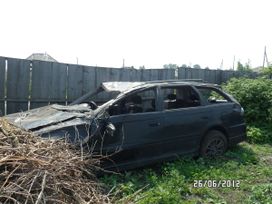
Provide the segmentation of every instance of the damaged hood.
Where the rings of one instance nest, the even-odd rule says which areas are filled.
[[[58,105],[54,104],[40,108],[30,110],[30,111],[23,112],[12,114],[5,116],[8,121],[16,126],[21,128],[25,130],[29,130],[38,134],[41,134],[69,126],[74,126],[84,124],[90,124],[90,122],[94,117],[94,113],[92,109],[86,104],[81,104],[77,105],[67,106]]]
[[[145,83],[143,82],[103,82],[101,85],[101,86],[105,91],[109,92],[114,91],[119,92],[123,92],[130,89],[140,85]]]

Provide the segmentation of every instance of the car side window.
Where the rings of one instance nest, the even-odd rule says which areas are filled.
[[[156,98],[156,94],[155,87],[151,89],[144,90],[136,93],[131,94],[122,99],[115,104],[112,105],[109,109],[109,114],[112,115],[117,115],[133,113],[137,113],[152,112],[156,111],[156,104],[155,100]]]
[[[163,101],[164,109],[167,110],[172,109],[185,108],[199,106],[200,104],[200,99],[198,94],[189,86],[179,86],[177,87],[163,87],[162,89]]]
[[[220,92],[218,90],[207,87],[197,87],[197,88],[201,94],[203,98],[208,104],[225,103],[229,102],[229,100]]]

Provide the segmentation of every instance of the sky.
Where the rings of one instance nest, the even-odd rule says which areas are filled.
[[[122,67],[124,58],[125,66],[133,66],[137,69],[140,65],[149,68],[162,68],[164,64],[191,65],[198,64],[202,67],[208,67],[212,69],[220,68],[223,61],[223,69],[233,68],[234,55],[236,64],[238,60],[244,63],[250,62],[252,67],[261,66],[263,61],[264,47],[266,46],[269,61],[272,56],[272,37],[271,14],[272,1],[268,0],[113,0],[43,0],[1,0],[0,5],[0,56],[19,58],[25,59],[33,53],[47,53],[60,62],[94,66],[115,67]]]

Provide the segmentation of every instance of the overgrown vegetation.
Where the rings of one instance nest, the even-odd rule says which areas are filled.
[[[103,177],[102,180],[107,184],[109,189],[113,188],[112,198],[115,203],[162,203],[160,204],[169,203],[272,203],[271,185],[272,179],[272,150],[271,145],[255,145],[244,143],[227,152],[223,157],[212,160],[200,158],[196,160],[189,158],[183,158],[171,163],[165,163],[151,168],[128,172],[120,175],[112,175]],[[233,187],[225,188],[221,187],[213,188],[206,187],[198,188],[194,187],[194,180],[207,180],[209,179],[218,181],[221,180],[233,180],[241,182],[239,187]]]
[[[245,110],[245,114],[247,122],[251,124],[261,124],[266,123],[272,121],[272,80],[263,78],[253,79],[241,78],[237,79],[233,77],[224,87],[225,90],[236,98],[241,104]]]
[[[252,143],[272,143],[272,80],[265,78],[252,79],[242,78],[236,79],[238,78],[232,78],[224,87],[225,90],[236,98],[241,104],[245,110],[245,117],[248,124],[248,141]]]

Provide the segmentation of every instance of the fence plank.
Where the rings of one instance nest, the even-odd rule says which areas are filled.
[[[8,66],[7,71],[7,114],[28,110],[29,91],[30,75],[30,62],[32,61],[26,60],[14,59],[8,58],[8,63],[7,61]]]
[[[151,70],[149,69],[144,69],[142,70],[141,71],[141,81],[150,81],[150,77],[151,73],[150,75]]]
[[[30,105],[31,109],[40,107],[48,105],[50,101],[51,95],[52,86],[53,80],[52,75],[53,77],[53,62],[38,61],[34,60],[32,63],[32,76],[31,97],[31,103]]]
[[[0,116],[3,116],[5,112],[4,99],[5,101],[5,59],[4,57],[0,57]]]
[[[122,81],[130,81],[130,74],[131,70],[127,68],[122,68],[121,67],[120,72],[121,70],[119,80]]]
[[[185,68],[182,67],[178,69],[178,79],[186,79],[185,73],[186,74]]]
[[[110,79],[110,75],[111,69],[107,68],[100,67],[96,67],[96,88],[98,88],[101,84],[102,82],[113,81]],[[110,97],[111,95],[107,93],[100,93],[97,98],[94,99],[97,101],[102,102],[107,101]],[[126,72],[123,70],[122,70],[120,78],[120,80],[124,81],[123,76],[128,72]]]
[[[160,79],[159,78],[159,71],[161,70],[156,69],[152,69],[150,73],[150,80],[153,81]]]
[[[71,102],[83,95],[83,66],[73,65],[68,65],[68,85],[67,89],[68,101]]]
[[[199,75],[199,79],[202,79],[204,82],[205,69],[201,69]]]
[[[66,96],[67,70],[67,64],[57,63],[54,62],[52,65],[52,83],[50,93],[50,103],[52,103],[56,102],[59,104],[65,104],[66,102]]]
[[[95,77],[96,79],[95,67],[85,66],[83,68],[83,88],[82,95],[83,95],[91,91],[94,92],[96,89],[96,81]]]
[[[216,79],[215,83],[218,84],[220,84],[222,81],[222,70],[215,70]]]

